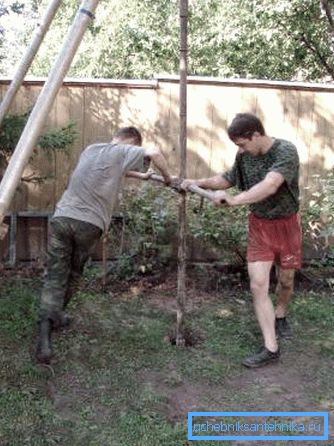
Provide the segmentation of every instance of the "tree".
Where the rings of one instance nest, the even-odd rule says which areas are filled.
[[[232,33],[226,53],[226,64],[232,72],[241,76],[274,79],[285,79],[320,80],[329,76],[334,80],[333,28],[331,24],[331,13],[333,6],[329,7],[329,3],[316,0],[280,0],[275,2],[268,0],[254,0],[250,2],[239,0],[239,2],[230,2],[228,26],[226,31]],[[328,5],[327,10],[328,14],[324,14],[323,3]]]
[[[0,27],[0,74],[8,76],[13,75],[15,66],[20,59],[25,49],[27,40],[31,37],[31,33],[35,24],[33,21],[33,10],[28,7],[29,0],[25,2],[0,0],[0,17],[2,17],[2,23]]]
[[[21,14],[24,7],[24,5],[22,2],[16,1],[9,2],[4,0],[0,0],[0,18],[11,14]],[[2,60],[6,58],[6,53],[3,48],[5,39],[6,28],[2,25],[0,25],[0,65]]]
[[[334,0],[224,0],[189,0],[189,74],[215,76],[290,80],[295,79],[311,81],[334,79]],[[178,74],[179,47],[178,0],[122,0],[101,0],[95,19],[85,36],[69,72],[69,76],[82,77],[133,78],[151,78],[156,74]],[[69,0],[62,5],[31,70],[32,75],[46,76],[54,59],[58,53],[64,36],[79,4]],[[19,37],[15,34],[16,42],[7,43],[6,64],[0,64],[0,72],[7,75],[15,58],[29,37],[48,1],[27,0],[24,5],[27,27]],[[10,50],[12,44],[16,44],[15,51]],[[8,32],[8,38],[15,38]]]

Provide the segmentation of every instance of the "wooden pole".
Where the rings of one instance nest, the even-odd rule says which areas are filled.
[[[16,70],[16,72],[6,93],[0,105],[0,125],[7,112],[30,66],[33,60],[54,17],[60,5],[62,0],[52,0],[50,3],[33,37],[32,41]]]
[[[179,136],[180,158],[180,171],[179,176],[181,180],[186,177],[187,155],[187,36],[188,14],[188,0],[180,0],[180,108],[179,113],[180,123]],[[184,330],[184,321],[186,298],[186,194],[181,194],[179,201],[179,234],[178,257],[177,295],[177,310],[176,333],[176,346],[185,345]]]
[[[0,226],[2,223],[6,212],[14,195],[17,186],[21,178],[24,169],[29,160],[43,125],[65,76],[70,66],[77,49],[89,24],[94,17],[94,12],[100,0],[83,0],[65,39],[62,49],[57,58],[45,84],[31,113],[23,132],[6,170],[0,185]]]

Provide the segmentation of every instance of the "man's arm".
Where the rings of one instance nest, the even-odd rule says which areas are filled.
[[[8,225],[4,223],[1,223],[0,226],[0,240],[4,239],[8,231]]]
[[[157,148],[145,148],[145,156],[147,156],[151,159],[152,163],[161,173],[164,178],[166,184],[170,184],[172,180],[172,179],[169,173],[168,168],[167,162],[161,151]]]
[[[204,189],[219,190],[224,190],[229,188],[233,186],[232,185],[222,174],[218,174],[218,175],[212,177],[200,179],[185,179],[181,184],[181,188],[185,190],[191,185],[195,185]]]
[[[125,176],[128,177],[135,178],[143,180],[147,180],[148,179],[154,174],[154,170],[150,168],[146,172],[128,171]]]
[[[224,191],[216,192],[214,202],[216,205],[220,205],[226,203],[231,206],[246,205],[256,203],[262,201],[270,196],[275,194],[279,188],[285,181],[284,177],[280,173],[270,171],[263,180],[248,190],[241,193],[235,196],[230,195]]]

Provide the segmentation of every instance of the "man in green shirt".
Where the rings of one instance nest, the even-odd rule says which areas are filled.
[[[230,171],[213,177],[196,180],[185,179],[181,186],[185,191],[189,185],[194,184],[203,188],[217,190],[214,201],[216,205],[226,204],[230,206],[250,205],[247,257],[250,283],[255,311],[264,339],[264,345],[258,353],[244,359],[243,364],[247,367],[259,367],[279,360],[280,352],[276,337],[291,338],[291,330],[286,319],[287,306],[293,291],[294,272],[301,266],[301,226],[298,212],[299,208],[299,156],[293,143],[266,135],[262,122],[255,115],[248,113],[239,113],[233,120],[228,129],[228,136],[239,148],[233,167]],[[270,272],[274,263],[279,267],[277,292],[279,296],[275,310],[269,295]],[[224,190],[235,186],[242,192],[233,197]]]

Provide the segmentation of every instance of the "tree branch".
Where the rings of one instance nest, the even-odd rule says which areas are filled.
[[[300,34],[301,41],[305,44],[305,45],[318,59],[333,79],[334,81],[334,68],[330,65],[328,63],[326,59],[321,53],[318,48],[313,45],[312,44],[307,38],[304,34]]]
[[[330,26],[330,33],[333,34],[334,34],[334,22],[331,7],[328,0],[320,0],[321,7],[325,14],[327,18],[328,22]]]

